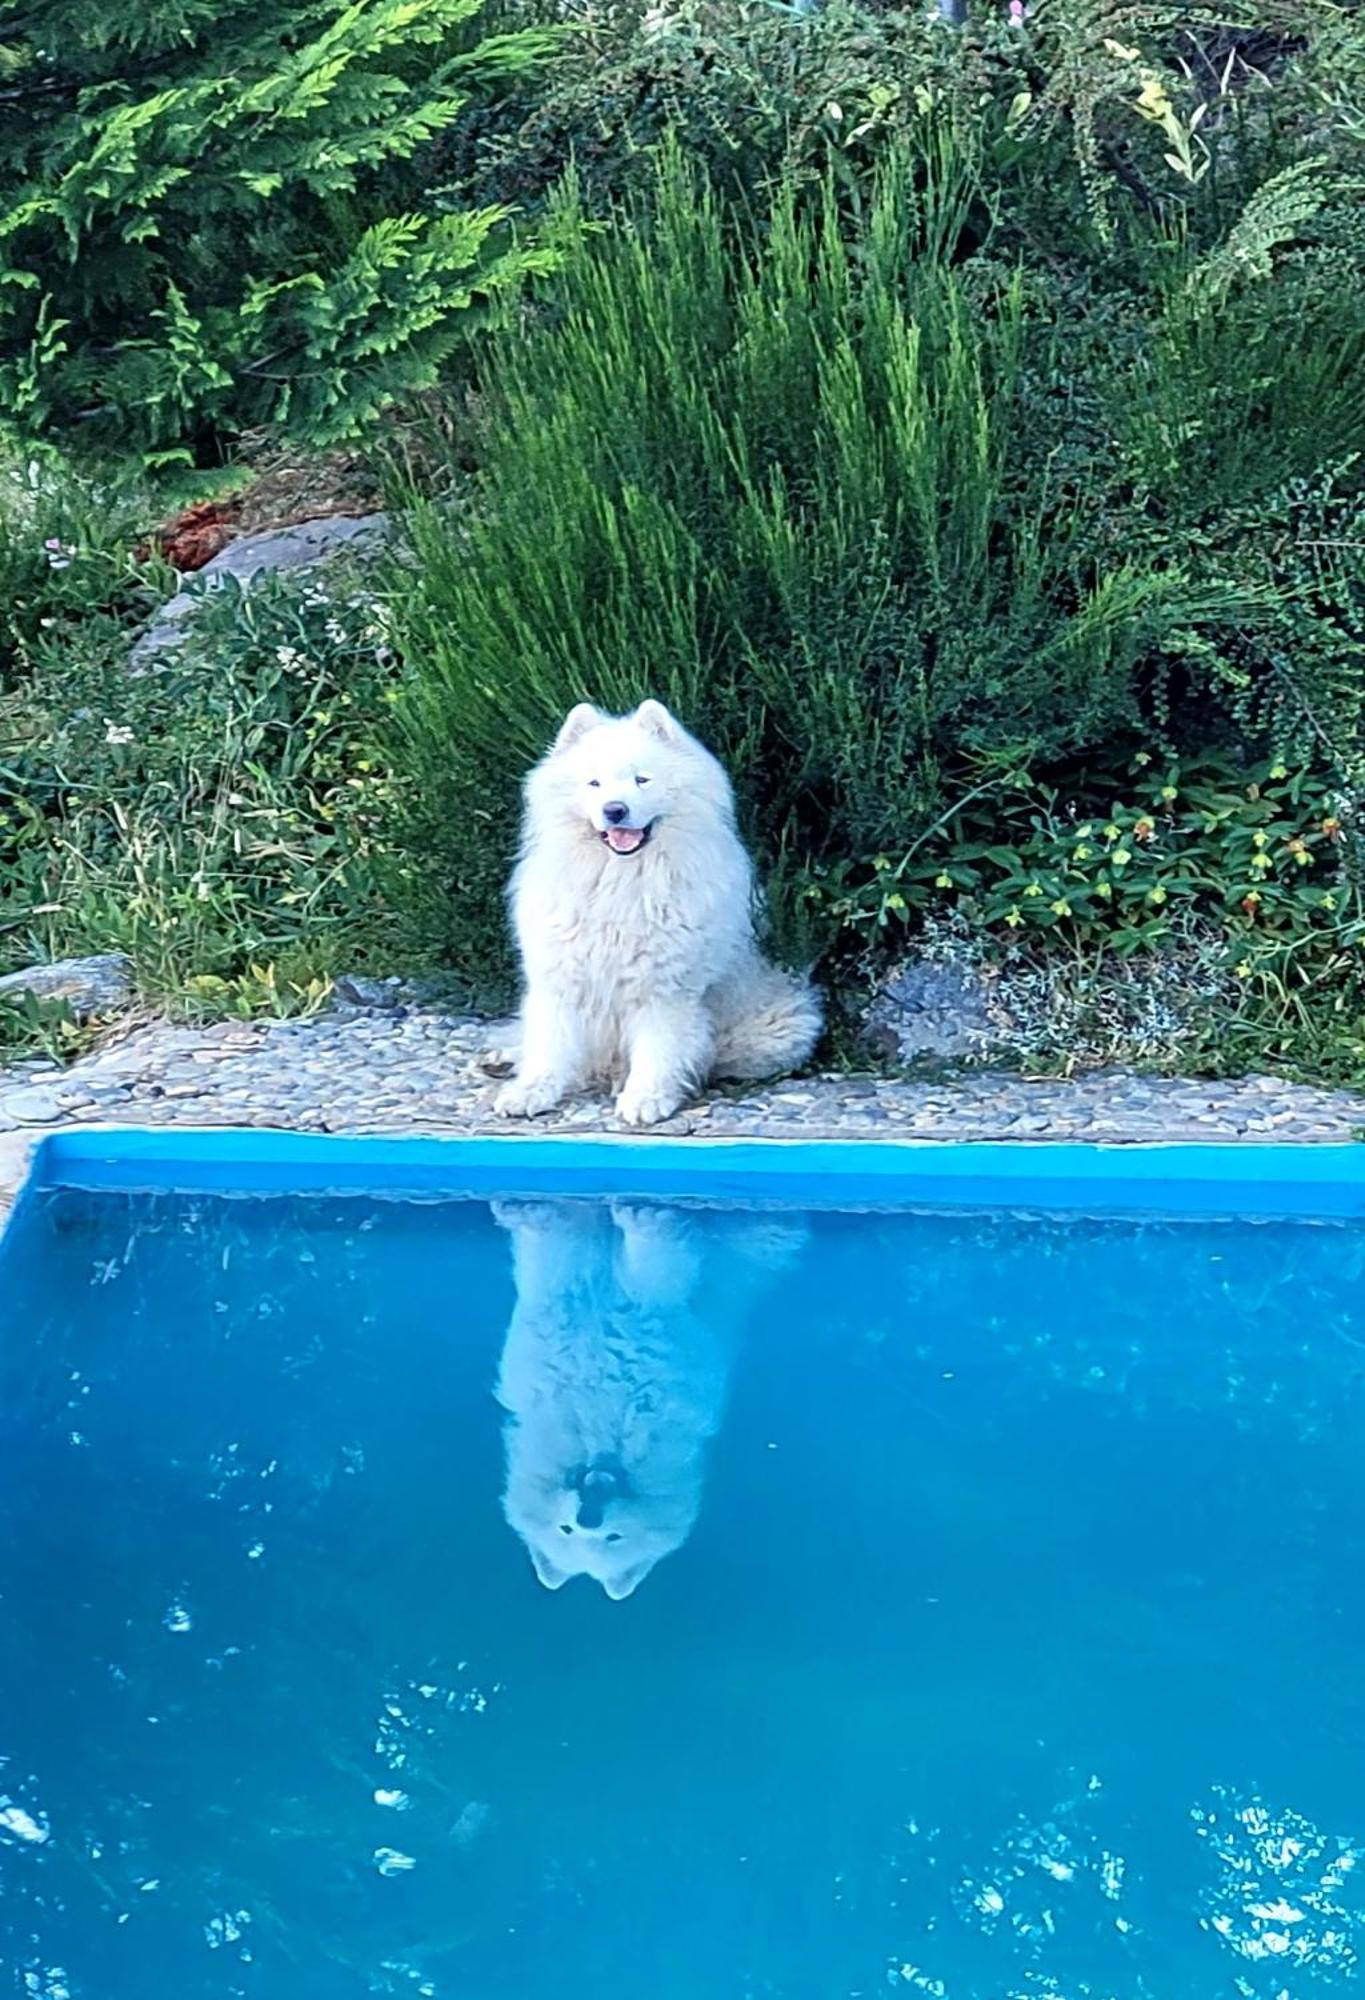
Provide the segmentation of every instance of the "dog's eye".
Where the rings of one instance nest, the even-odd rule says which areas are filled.
[[[637,774],[635,778],[636,785],[640,787],[647,785],[651,781],[648,777]]]
[[[589,787],[595,789],[600,788],[600,781],[596,779],[588,780]]]

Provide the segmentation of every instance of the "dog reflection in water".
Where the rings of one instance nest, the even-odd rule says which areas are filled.
[[[678,1209],[641,1203],[500,1202],[493,1213],[512,1239],[516,1300],[501,1359],[496,1396],[507,1413],[505,1513],[528,1550],[539,1581],[552,1591],[578,1575],[593,1578],[613,1601],[628,1598],[660,1560],[682,1546],[695,1522],[701,1497],[705,1451],[721,1420],[732,1346],[757,1298],[799,1254],[806,1226],[784,1217]]]

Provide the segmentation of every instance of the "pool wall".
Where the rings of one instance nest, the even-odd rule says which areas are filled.
[[[14,1214],[42,1190],[199,1191],[222,1193],[345,1192],[418,1196],[627,1196],[836,1207],[999,1207],[1113,1213],[1223,1214],[1348,1219],[1365,1217],[1365,1144],[1112,1146],[1073,1144],[661,1139],[610,1137],[325,1136],[268,1130],[83,1127],[50,1133],[35,1146]]]

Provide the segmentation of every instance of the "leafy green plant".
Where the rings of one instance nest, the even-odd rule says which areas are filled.
[[[27,1056],[37,1053],[55,1061],[69,1060],[81,1055],[98,1033],[94,1023],[77,1022],[66,1002],[25,994],[0,996],[0,1062],[12,1053]]]
[[[80,456],[139,457],[148,470],[215,464],[244,428],[268,424],[314,444],[359,436],[392,398],[430,385],[476,311],[552,261],[551,252],[509,239],[505,208],[465,209],[428,189],[419,162],[469,99],[544,57],[555,42],[549,30],[527,27],[474,42],[469,29],[480,0],[316,0],[263,7],[240,0],[127,8],[114,0],[57,0],[7,41],[4,119],[0,127],[0,408],[11,436],[58,441]]]
[[[389,713],[393,670],[371,597],[360,580],[330,569],[325,579],[306,577],[208,594],[184,648],[141,674],[128,673],[124,632],[87,624],[78,638],[43,635],[28,683],[0,709],[8,751],[0,762],[0,956],[13,963],[77,951],[122,950],[131,954],[143,994],[167,1005],[196,1012],[306,1011],[319,1004],[336,961],[359,963],[382,926],[377,871],[387,796],[381,741]]]
[[[1094,767],[1067,790],[1018,775],[984,789],[927,843],[897,861],[877,855],[867,880],[840,905],[843,919],[879,929],[949,905],[977,927],[1071,948],[1098,946],[1122,956],[1148,952],[1199,923],[1222,936],[1227,960],[1242,978],[1283,969],[1295,958],[1365,951],[1365,849],[1358,799],[1343,795],[1330,772],[1268,760],[1247,764],[1208,754],[1185,760],[1141,751],[1108,785]],[[811,895],[840,895],[841,885],[816,884]]]
[[[91,485],[58,463],[0,457],[0,692],[24,670],[35,646],[47,635],[74,630],[98,613],[131,626],[171,584],[171,574],[164,563],[135,553],[137,531],[146,524],[146,497],[124,483]]]

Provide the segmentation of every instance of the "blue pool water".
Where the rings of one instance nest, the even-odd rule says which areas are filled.
[[[825,2000],[891,1993],[959,2000],[1293,1997],[1357,1988],[1365,1936],[1365,1231],[1359,1225],[931,1214],[762,1213],[651,1204],[36,1192],[4,1249],[0,1409],[0,1993],[64,2000],[344,2000],[378,1994],[485,2000]]]

